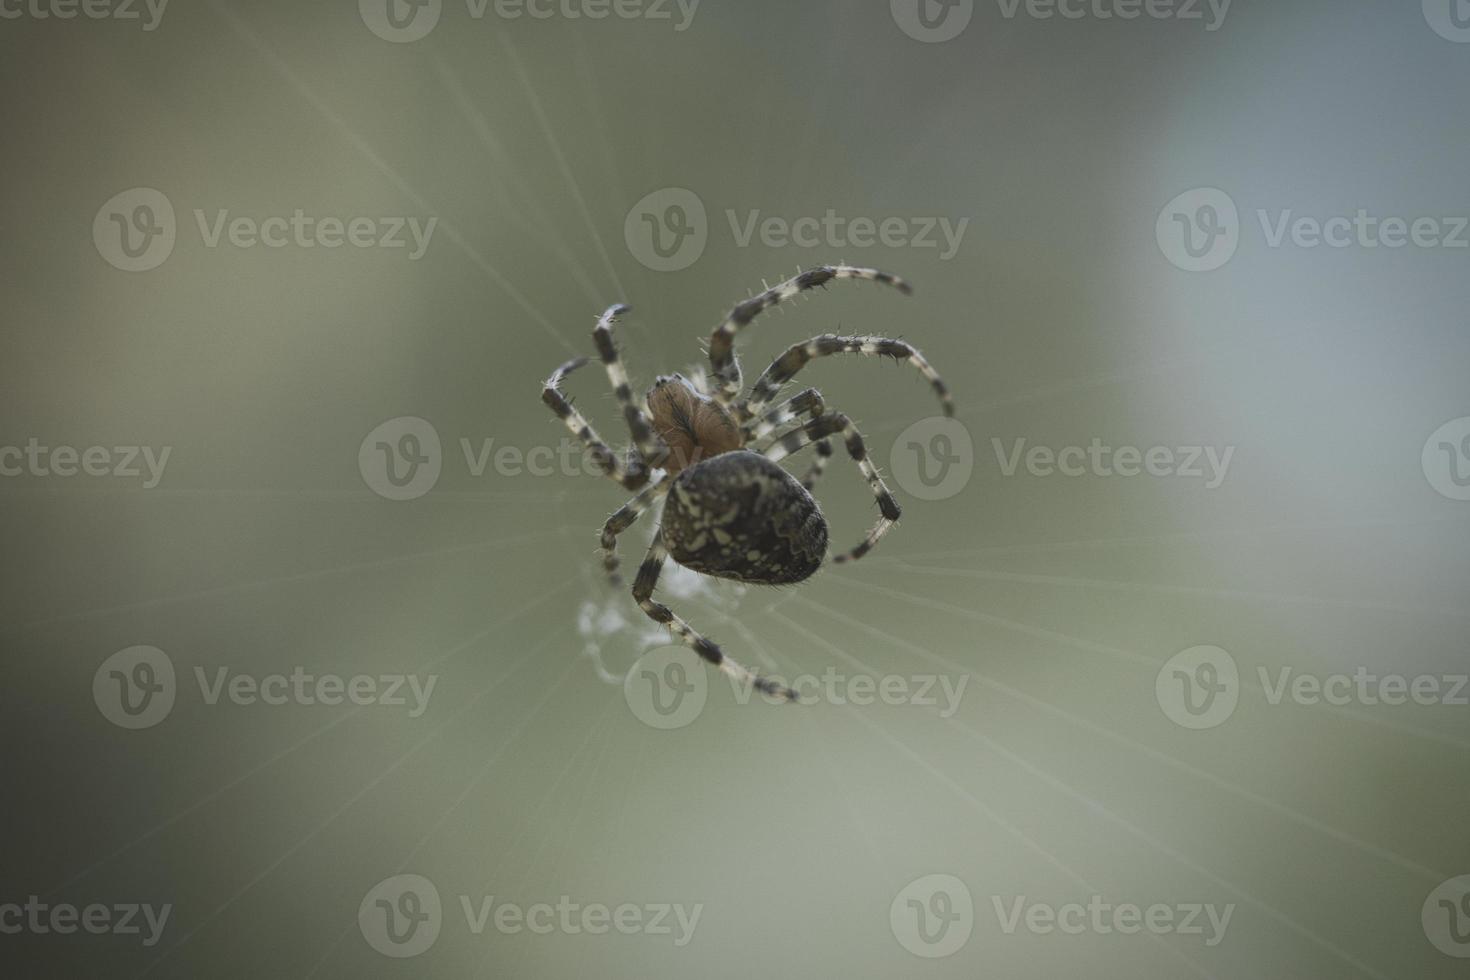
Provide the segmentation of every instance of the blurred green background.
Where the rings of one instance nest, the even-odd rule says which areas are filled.
[[[1467,672],[1470,506],[1456,477],[1470,467],[1466,258],[1465,109],[1470,50],[1453,4],[1062,5],[878,2],[537,3],[175,2],[131,20],[27,0],[0,19],[5,355],[0,361],[0,528],[5,544],[0,960],[12,976],[289,977],[447,976],[1461,977],[1470,947],[1470,709],[1460,704],[1315,703],[1269,693],[1286,674],[1454,678]],[[742,335],[747,380],[790,343],[824,332],[901,336],[922,348],[951,384],[968,441],[935,442],[933,397],[910,368],[850,357],[817,362],[800,376],[858,422],[905,508],[904,520],[871,557],[778,592],[666,575],[665,599],[742,661],[788,677],[836,672],[962,687],[958,702],[748,704],[697,663],[648,670],[668,643],[597,573],[596,530],[628,494],[579,471],[537,475],[492,454],[559,447],[565,433],[538,400],[549,369],[590,346],[593,318],[612,301],[634,307],[619,329],[636,388],[699,363],[711,327],[761,283],[839,259],[903,274],[916,296],[846,282],[760,319]],[[1020,440],[1028,447],[1208,447],[1233,453],[1220,485],[1189,475],[1069,475],[1005,462]],[[436,678],[424,706],[210,698],[197,679],[307,675]],[[694,931],[475,928],[464,911],[501,903],[699,907]],[[1178,930],[1005,928],[1012,909],[1086,904],[1230,908],[1223,937]],[[1272,242],[1281,220],[1357,215],[1435,219],[1439,244]],[[60,932],[3,909],[148,903],[171,910],[161,934]],[[258,223],[296,213],[358,226],[365,244],[414,218],[427,246],[245,244]],[[161,477],[75,474],[23,455],[36,446],[170,449]],[[840,452],[817,492],[841,548],[857,543],[876,510]],[[823,217],[893,228],[887,243],[820,230],[797,243],[743,234],[750,221]],[[115,708],[138,646],[173,700],[135,729]],[[648,723],[655,684],[686,668],[680,691],[706,700],[667,731]],[[569,384],[604,435],[619,439],[617,404],[593,366]],[[377,443],[422,454],[426,476],[402,494],[386,482]],[[1170,658],[1203,645],[1226,651],[1240,678],[1199,671]],[[1231,713],[1179,714],[1190,683],[1209,681]],[[952,254],[912,238],[939,218],[963,232]],[[1169,230],[1187,228],[1212,265],[1198,272]],[[911,475],[919,463],[958,474],[937,494]],[[654,523],[647,517],[621,545],[635,563]],[[650,229],[688,249],[660,261]]]

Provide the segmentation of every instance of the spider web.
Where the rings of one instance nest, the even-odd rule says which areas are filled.
[[[600,680],[611,685],[622,685],[628,671],[646,652],[680,642],[671,636],[667,628],[648,619],[630,597],[628,582],[614,588],[597,567],[583,572],[584,596],[576,612],[576,629],[583,642],[582,655],[590,659]],[[749,587],[735,582],[721,583],[670,561],[665,562],[658,583],[658,592],[683,604],[698,603],[711,607],[725,616],[736,615]],[[635,568],[647,549],[662,516],[662,500],[642,516],[637,538],[631,531],[619,542],[625,572]]]

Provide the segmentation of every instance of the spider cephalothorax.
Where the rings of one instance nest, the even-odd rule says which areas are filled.
[[[589,448],[604,474],[637,494],[607,520],[601,534],[605,570],[617,580],[616,538],[660,498],[667,498],[661,523],[633,585],[634,598],[649,617],[666,625],[702,658],[761,690],[794,699],[793,691],[751,673],[724,655],[721,649],[652,597],[666,557],[702,574],[760,584],[791,584],[807,579],[820,567],[828,546],[828,526],[811,492],[832,453],[830,438],[838,435],[879,503],[880,517],[856,548],[833,557],[836,562],[855,560],[867,553],[899,519],[900,507],[868,458],[863,438],[845,414],[827,411],[822,395],[812,387],[771,408],[780,391],[811,359],[842,353],[877,354],[913,364],[933,387],[947,416],[954,413],[945,383],[916,349],[904,342],[880,337],[823,335],[790,347],[758,379],[745,399],[733,337],[761,312],[801,292],[838,279],[867,279],[910,292],[903,280],[878,270],[830,265],[807,271],[736,306],[712,335],[709,348],[714,387],[677,375],[660,377],[639,405],[613,343],[613,323],[628,307],[611,306],[598,321],[593,338],[634,441],[626,456],[610,449],[560,391],[561,380],[588,360],[576,358],[557,369],[543,387],[542,399]],[[817,458],[800,482],[777,462],[813,443]]]
[[[677,374],[671,377],[659,377],[646,396],[653,431],[663,442],[667,450],[665,459],[654,461],[673,476],[702,460],[741,448],[744,442],[739,426],[728,410],[712,398],[702,393],[686,379]]]

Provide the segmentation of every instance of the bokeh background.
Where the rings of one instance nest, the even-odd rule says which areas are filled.
[[[1470,505],[1455,477],[1470,470],[1466,242],[1465,133],[1470,34],[1464,3],[1295,2],[1143,7],[977,3],[724,0],[611,7],[506,5],[174,0],[161,11],[8,4],[0,28],[5,209],[0,446],[169,447],[163,477],[61,475],[9,453],[0,489],[6,587],[0,594],[4,790],[0,904],[169,906],[162,935],[61,933],[0,916],[7,976],[340,977],[788,976],[1461,977],[1470,948],[1470,707],[1267,697],[1281,675],[1465,675]],[[552,366],[589,347],[594,316],[614,300],[634,307],[619,329],[636,386],[691,365],[730,304],[800,268],[838,260],[894,270],[916,283],[915,297],[848,282],[759,320],[743,335],[747,378],[789,344],[823,331],[903,336],[923,349],[954,389],[966,438],[935,443],[933,397],[908,367],[832,357],[802,374],[862,426],[906,513],[872,557],[780,592],[666,577],[668,600],[742,661],[779,673],[963,682],[958,705],[742,702],[722,679],[691,664],[682,682],[704,705],[666,731],[649,723],[650,658],[671,656],[632,603],[596,573],[596,529],[627,494],[585,473],[472,466],[464,454],[560,446],[564,433],[538,400]],[[473,931],[461,904],[697,905],[693,934]],[[297,671],[317,676],[436,677],[427,705],[210,702],[197,680]],[[294,215],[437,220],[426,248],[210,245],[216,221]],[[1207,447],[1234,453],[1220,485],[1187,474],[1070,476],[1001,465],[1014,446],[1086,446]],[[1007,929],[998,910],[1093,900],[1232,911],[1224,935]],[[734,222],[823,216],[967,223],[955,251],[911,241],[742,241]],[[1280,218],[1351,216],[1435,218],[1445,243],[1315,247],[1267,235]],[[172,706],[145,728],[118,725],[112,656],[141,645],[172,667]],[[838,544],[856,543],[876,511],[841,454],[818,490]],[[436,478],[394,501],[370,433],[412,434]],[[616,404],[594,366],[569,385],[605,435],[619,436]],[[1224,711],[1180,715],[1183,677],[1214,682]],[[927,447],[952,478],[937,500],[903,468]],[[693,236],[669,272],[651,252],[650,227]],[[1225,652],[1239,679],[1171,658],[1204,645]],[[1215,269],[1193,271],[1174,230],[1190,222]],[[635,562],[654,522],[646,517],[622,545]]]

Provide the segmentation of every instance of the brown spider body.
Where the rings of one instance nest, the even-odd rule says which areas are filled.
[[[790,473],[764,456],[745,449],[747,438],[730,411],[679,375],[660,377],[646,396],[652,428],[669,450],[661,465],[673,478],[664,512],[663,531],[670,557],[681,565],[710,576],[760,584],[792,584],[808,578],[820,567],[828,544],[828,526],[814,498]]]
[[[667,456],[659,463],[672,477],[689,467],[723,453],[743,448],[745,441],[743,433],[728,409],[708,396],[700,393],[680,375],[660,377],[646,396],[652,428],[668,448]]]
[[[761,313],[805,291],[842,279],[874,281],[910,293],[905,281],[878,270],[839,265],[807,270],[735,306],[709,339],[710,383],[677,375],[660,377],[641,402],[634,394],[613,338],[614,321],[629,309],[619,303],[605,310],[592,335],[634,445],[624,454],[607,445],[559,388],[564,378],[589,360],[581,356],[559,366],[543,385],[542,400],[588,450],[603,474],[635,495],[606,520],[600,536],[605,571],[617,582],[617,538],[662,498],[664,513],[633,583],[632,597],[649,618],[663,625],[701,657],[739,682],[793,700],[795,692],[740,665],[653,595],[666,558],[704,575],[753,583],[778,585],[802,582],[819,569],[828,551],[828,525],[811,492],[839,440],[874,496],[880,514],[863,540],[850,550],[833,555],[833,562],[855,561],[867,554],[900,518],[900,508],[869,457],[863,438],[846,414],[829,412],[820,391],[811,387],[777,405],[778,393],[812,360],[840,354],[873,355],[911,364],[930,383],[948,417],[954,406],[943,380],[918,350],[904,341],[882,337],[822,335],[792,346],[763,372],[745,397],[733,339]],[[811,446],[817,457],[800,482],[777,462]]]

